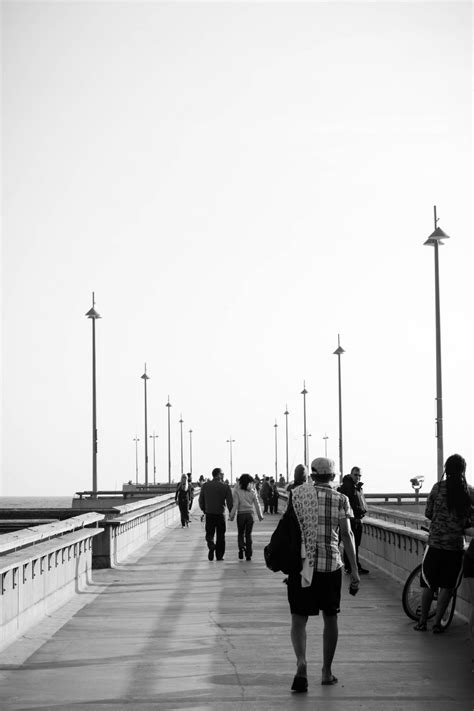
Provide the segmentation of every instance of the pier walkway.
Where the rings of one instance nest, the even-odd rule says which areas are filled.
[[[268,516],[254,527],[255,552],[251,562],[237,560],[236,523],[228,524],[225,561],[208,561],[203,526],[195,503],[190,529],[173,526],[141,550],[140,555],[114,569],[94,570],[92,586],[0,654],[0,707],[1,711],[40,710],[136,711],[184,709],[218,711],[292,709],[323,709],[327,711],[473,711],[474,689],[466,622],[455,620],[446,635],[414,632],[401,607],[401,586],[375,570],[363,578],[358,597],[350,598],[344,581],[339,643],[333,669],[340,683],[332,687],[320,685],[322,658],[322,620],[312,617],[308,624],[308,693],[295,695],[289,691],[296,665],[289,635],[289,614],[282,574],[271,573],[264,565],[262,550],[276,524],[276,516]]]

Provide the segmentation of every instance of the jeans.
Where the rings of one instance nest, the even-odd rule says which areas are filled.
[[[226,523],[224,514],[206,514],[205,528],[207,545],[209,550],[215,551],[217,561],[223,558],[225,551],[225,539]],[[216,536],[216,540],[214,544],[214,536]]]
[[[252,555],[252,537],[251,535],[254,521],[252,513],[237,513],[238,546],[239,550],[245,550],[246,559],[250,559]]]

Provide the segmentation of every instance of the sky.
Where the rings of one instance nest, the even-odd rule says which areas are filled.
[[[156,481],[168,481],[167,401],[170,397],[171,478],[177,481],[181,472],[180,417],[183,421],[183,470],[189,471],[191,437],[193,479],[219,466],[230,476],[230,439],[234,474],[286,475],[286,421],[290,474],[304,456],[302,385],[305,381],[309,459],[326,454],[338,462],[338,334],[345,353],[341,356],[343,473],[358,464],[367,492],[411,492],[410,477],[425,476],[424,491],[437,480],[434,252],[423,244],[434,228],[433,205],[449,240],[439,249],[445,457],[457,451],[467,459],[467,479],[474,484],[472,469],[472,10],[469,2],[18,2],[2,2],[2,495],[69,495],[92,488],[92,323],[86,316],[95,293],[97,378],[98,490],[118,489],[129,479],[145,480],[143,371],[146,363],[148,436],[156,432]],[[153,480],[152,439],[148,440],[148,479]]]

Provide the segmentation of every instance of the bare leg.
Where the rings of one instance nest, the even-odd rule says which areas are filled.
[[[434,624],[439,625],[447,607],[452,595],[452,589],[441,588],[439,589],[436,613]]]
[[[426,624],[430,608],[433,598],[433,592],[430,588],[426,587],[427,588],[423,588],[421,604],[421,609],[420,618],[419,622],[422,624]]]
[[[323,638],[323,657],[322,680],[324,683],[332,680],[332,664],[338,640],[338,624],[337,615],[326,615],[323,610],[324,629]]]
[[[297,675],[307,677],[306,656],[306,643],[307,637],[306,632],[307,616],[292,614],[291,639],[296,657],[297,667]]]

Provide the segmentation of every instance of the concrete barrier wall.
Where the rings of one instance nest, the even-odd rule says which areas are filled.
[[[93,554],[93,568],[113,567],[123,561],[166,527],[175,523],[180,520],[179,507],[175,504],[175,494],[167,494],[125,505],[119,508],[118,515],[110,516],[99,523],[104,533],[94,541]]]
[[[366,563],[368,567],[374,566],[387,573],[399,582],[404,584],[410,572],[421,562],[428,536],[426,532],[393,522],[375,518],[371,516],[363,519],[363,534],[359,554],[360,558]],[[455,612],[466,620],[470,613],[470,605],[467,587],[463,582],[459,588]]]
[[[84,519],[82,515],[76,523],[79,530],[70,530],[74,528],[73,519],[67,520],[64,534],[59,533],[60,524],[48,524],[34,528],[45,530],[37,532],[36,541],[31,529],[26,531],[23,539],[31,541],[25,546],[21,546],[21,535],[17,537],[14,549],[6,550],[0,557],[0,648],[10,643],[27,629],[64,604],[76,593],[85,588],[91,581],[92,559],[92,540],[103,532],[96,527],[84,527]],[[102,518],[100,514],[87,514],[87,520]],[[54,526],[54,536],[51,536],[50,526]]]

